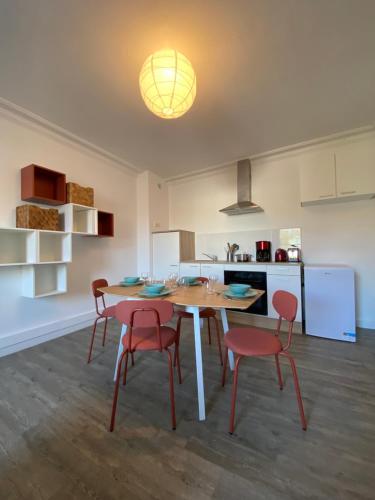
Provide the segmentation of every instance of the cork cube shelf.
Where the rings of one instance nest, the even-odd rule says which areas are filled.
[[[114,215],[111,213],[106,212],[98,210],[98,236],[101,237],[113,237],[114,235]]]
[[[89,235],[98,235],[98,212],[96,208],[70,203],[59,207],[60,224],[60,228],[66,232],[70,232],[74,234]]]
[[[23,265],[37,262],[37,236],[36,231],[30,229],[10,228],[0,228],[0,266],[6,266]]]
[[[44,264],[49,263],[72,262],[72,237],[70,233],[51,231],[38,231],[38,263]]]
[[[44,265],[37,265],[25,266],[23,269],[23,291],[22,296],[30,298],[40,298],[60,294],[67,293],[67,264],[46,264]]]
[[[66,175],[37,165],[32,164],[21,169],[21,199],[24,201],[53,205],[63,205],[66,201]]]

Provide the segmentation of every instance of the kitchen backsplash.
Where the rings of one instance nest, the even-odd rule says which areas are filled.
[[[241,231],[220,233],[196,233],[196,259],[203,259],[207,258],[201,254],[206,253],[218,255],[219,260],[226,260],[226,250],[227,242],[236,243],[240,246],[238,253],[250,253],[255,261],[255,242],[262,240],[271,241],[272,245],[272,260],[274,260],[274,254],[277,248],[284,248],[286,249],[292,245],[296,245],[302,248],[301,241],[301,232],[300,228],[285,228],[281,229]]]

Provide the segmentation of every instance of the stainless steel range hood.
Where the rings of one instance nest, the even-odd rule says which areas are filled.
[[[226,213],[228,215],[237,215],[260,212],[264,210],[259,206],[251,201],[251,163],[249,159],[237,161],[237,202],[227,207],[220,210],[220,212]]]

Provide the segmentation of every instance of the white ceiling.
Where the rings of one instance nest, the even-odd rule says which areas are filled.
[[[147,168],[168,177],[222,163],[313,138],[369,124],[375,122],[375,0],[367,0],[104,0],[0,0],[0,95],[143,169]],[[191,110],[178,120],[163,120],[152,115],[143,104],[138,87],[138,74],[144,60],[150,53],[165,46],[176,48],[191,60],[197,72],[197,98]]]

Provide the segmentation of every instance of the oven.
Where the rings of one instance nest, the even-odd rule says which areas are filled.
[[[233,270],[229,271],[225,270],[224,273],[224,284],[227,285],[234,283],[239,283],[251,285],[252,288],[260,290],[264,290],[265,292],[254,304],[247,309],[242,312],[266,316],[268,315],[267,294],[267,276],[266,272],[249,271]]]

